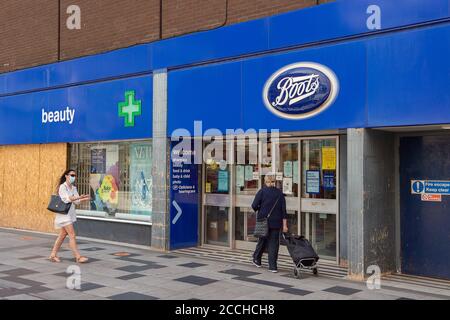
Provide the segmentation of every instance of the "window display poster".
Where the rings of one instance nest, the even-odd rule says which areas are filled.
[[[333,190],[335,189],[334,176],[335,178],[334,172],[327,172],[323,174],[323,188],[327,190]]]
[[[287,177],[283,178],[283,189],[282,189],[284,194],[288,194],[286,195],[292,194],[292,178],[285,178]]]
[[[105,169],[98,173],[91,173],[89,181],[90,185],[91,201],[91,210],[104,211],[109,214],[113,214],[116,212],[118,204],[119,180],[119,145],[107,145],[105,146],[95,146],[91,147],[91,163],[94,163],[96,167],[92,164],[91,166],[91,171],[97,171],[105,162]]]
[[[245,181],[252,181],[253,179],[253,166],[251,165],[246,165],[245,168]]]
[[[320,192],[320,171],[316,170],[307,170],[306,173],[306,193],[313,194],[319,194]]]
[[[298,161],[293,161],[293,182],[294,184],[298,184],[299,182],[299,174]]]
[[[236,186],[239,187],[244,187],[245,179],[245,170],[244,166],[240,165],[237,165],[236,168]]]
[[[228,192],[228,171],[226,170],[219,170],[218,173],[218,192]]]
[[[99,148],[97,149],[91,149],[91,169],[90,173],[93,174],[104,174],[106,171],[106,149],[104,148]]]
[[[151,215],[152,209],[152,174],[151,176],[152,168],[152,148],[151,143],[132,143],[129,150],[130,154],[130,181],[131,213],[134,214]]]
[[[286,177],[292,177],[293,171],[293,162],[291,161],[284,161],[284,167],[283,169],[285,178]]]
[[[336,148],[334,147],[322,147],[322,170],[335,170],[336,168]]]

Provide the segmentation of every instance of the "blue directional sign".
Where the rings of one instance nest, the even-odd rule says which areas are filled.
[[[428,180],[412,180],[411,183],[411,193],[414,194],[420,194],[424,193],[427,194],[431,194],[450,195],[450,181]]]
[[[198,231],[199,211],[199,192],[198,177],[199,165],[194,163],[194,157],[195,153],[192,141],[191,150],[178,150],[176,142],[172,142],[171,149],[170,178],[170,250],[189,247],[197,246],[199,237]]]
[[[425,181],[425,193],[432,194],[450,195],[450,181]]]

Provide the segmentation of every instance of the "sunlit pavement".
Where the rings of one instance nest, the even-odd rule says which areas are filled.
[[[249,264],[232,263],[188,256],[177,253],[164,253],[142,249],[83,240],[79,241],[79,247],[83,255],[90,257],[88,264],[76,265],[66,241],[59,255],[62,259],[62,263],[52,263],[47,260],[55,236],[4,229],[0,229],[0,299],[63,299],[90,300],[95,299],[132,300],[175,299],[180,300],[199,299],[250,300],[273,299],[293,300],[330,299],[348,300],[361,299],[365,300],[382,299],[394,300],[401,299],[450,299],[450,288],[440,287],[427,292],[418,290],[415,286],[401,288],[384,285],[382,280],[380,289],[369,290],[366,283],[332,278],[322,276],[316,277],[308,275],[301,279],[294,279],[290,270],[282,270],[277,274],[270,273],[264,268],[259,269]]]

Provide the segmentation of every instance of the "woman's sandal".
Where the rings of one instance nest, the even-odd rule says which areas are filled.
[[[48,258],[51,262],[60,263],[61,261],[61,259],[56,256],[51,256]]]
[[[79,263],[86,263],[89,259],[87,257],[81,256],[77,258],[76,257],[76,262]]]

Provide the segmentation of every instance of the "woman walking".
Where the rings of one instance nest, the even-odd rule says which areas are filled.
[[[264,180],[265,184],[265,187],[258,191],[252,204],[252,208],[257,214],[258,219],[267,218],[268,216],[268,223],[269,231],[267,237],[263,237],[259,238],[253,256],[253,264],[259,268],[261,266],[261,259],[264,251],[267,247],[269,266],[269,271],[276,273],[277,272],[277,263],[280,241],[280,231],[288,232],[287,220],[286,203],[284,195],[281,190],[275,186],[275,179],[274,175],[266,175]]]
[[[70,169],[65,171],[59,180],[58,187],[58,193],[63,202],[68,203],[72,203],[68,214],[62,214],[56,213],[55,222],[55,228],[61,230],[56,240],[50,256],[49,260],[53,262],[59,262],[61,261],[57,254],[66,237],[69,236],[69,245],[73,253],[77,263],[84,263],[88,261],[88,258],[81,256],[78,250],[76,240],[76,236],[73,224],[76,220],[76,215],[75,204],[78,204],[83,201],[90,201],[90,195],[84,195],[80,196],[74,184],[76,177],[76,172]]]

